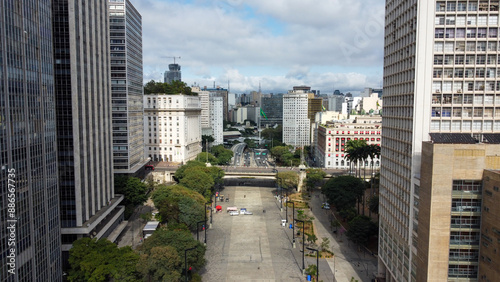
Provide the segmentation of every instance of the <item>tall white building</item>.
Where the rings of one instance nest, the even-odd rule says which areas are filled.
[[[154,161],[163,161],[183,163],[193,159],[201,152],[201,123],[200,116],[201,112],[200,103],[200,97],[192,95],[185,95],[152,94],[148,95],[144,95],[144,139],[147,155]]]
[[[386,0],[384,70],[384,99],[380,186],[379,273],[388,281],[424,281],[442,278],[418,267],[420,258],[428,254],[421,254],[420,244],[429,238],[419,238],[420,229],[427,227],[419,225],[419,208],[421,180],[421,168],[422,142],[431,140],[429,133],[466,133],[481,141],[483,133],[500,133],[500,115],[499,44],[498,40],[499,26],[499,1],[488,0],[474,1],[428,1]],[[477,280],[477,261],[448,260],[448,254],[452,249],[451,244],[431,259],[447,262],[444,280],[455,281],[459,279]],[[451,232],[448,228],[437,232]],[[452,232],[466,232],[461,229]]]
[[[201,121],[201,125],[202,135],[210,135],[215,139],[213,143],[214,145],[223,144],[223,106],[224,101],[222,96],[214,94],[209,91],[205,90],[201,90],[199,86],[192,86],[192,92],[197,93],[200,99],[201,113],[200,119]]]
[[[210,111],[209,115],[210,125],[212,129],[212,136],[214,139],[213,145],[218,145],[223,144],[223,97],[214,96],[209,98]]]
[[[310,146],[310,121],[308,117],[308,107],[309,93],[305,90],[292,90],[283,96],[283,143],[297,147]]]

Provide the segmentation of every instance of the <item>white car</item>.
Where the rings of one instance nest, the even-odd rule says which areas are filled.
[[[229,212],[229,215],[232,216],[238,216],[239,214],[239,212],[237,211],[233,211]]]
[[[250,211],[246,211],[245,210],[244,215],[252,215],[254,214]]]

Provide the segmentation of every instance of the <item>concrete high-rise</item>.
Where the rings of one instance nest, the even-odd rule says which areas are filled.
[[[56,111],[59,173],[60,207],[63,259],[75,240],[84,237],[99,238],[106,237],[113,241],[123,228],[123,206],[118,206],[124,196],[114,194],[113,179],[111,78],[110,71],[110,48],[108,6],[108,1],[52,0],[54,41]]]
[[[308,90],[298,89],[294,86],[294,90],[288,91],[288,93],[283,96],[283,143],[297,147],[310,146],[310,121],[308,117],[308,110],[309,94]]]
[[[145,158],[143,131],[143,84],[142,43],[142,17],[129,0],[109,0],[110,40],[112,113],[113,147],[113,157],[114,173],[134,174],[147,163],[148,159]]]
[[[451,232],[465,232],[463,228],[452,231],[442,224],[439,230],[431,230],[432,222],[422,222],[422,217],[435,220],[430,209],[422,210],[421,189],[442,189],[442,196],[450,199],[440,202],[441,206],[452,212],[452,193],[439,186],[430,185],[421,172],[422,160],[424,142],[444,142],[435,135],[432,139],[431,134],[451,134],[447,138],[450,142],[461,143],[465,134],[479,142],[483,141],[484,133],[500,133],[500,97],[497,78],[499,52],[498,31],[499,1],[488,0],[474,1],[420,1],[386,0],[384,72],[384,101],[381,157],[380,188],[379,274],[385,275],[387,281],[442,281],[464,279],[472,280],[477,279],[477,261],[448,259],[452,249],[451,244],[431,245],[435,240],[425,236],[443,232],[448,241],[454,236]],[[457,182],[457,189],[465,190],[467,181],[480,181],[479,174],[474,174],[475,179],[464,179],[468,174],[454,172],[445,184],[451,187]],[[433,264],[432,260],[445,261],[446,267],[440,271],[430,269],[444,264]],[[480,153],[481,149],[467,151],[471,158]],[[450,166],[450,163],[436,163],[441,166]],[[463,161],[460,163],[473,165],[474,162]],[[453,153],[460,154],[461,150],[449,150]],[[425,171],[429,176],[429,167],[425,167]],[[452,222],[452,214],[447,222]],[[456,168],[450,167],[450,173]],[[423,269],[418,265],[427,265]],[[438,183],[442,180],[432,179]]]
[[[0,281],[62,281],[60,224],[59,219],[59,201],[57,159],[56,120],[52,39],[53,41],[51,1],[0,1],[0,102],[0,163],[1,167],[0,204]]]
[[[169,70],[164,72],[164,83],[168,83],[169,84],[173,82],[174,81],[181,81],[181,66],[178,64],[174,64],[176,63],[172,64],[169,64]]]

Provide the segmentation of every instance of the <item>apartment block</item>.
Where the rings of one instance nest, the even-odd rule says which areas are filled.
[[[308,117],[308,110],[309,94],[308,90],[299,89],[295,90],[292,90],[283,96],[283,143],[297,147],[309,146],[311,141],[310,134],[310,120]]]

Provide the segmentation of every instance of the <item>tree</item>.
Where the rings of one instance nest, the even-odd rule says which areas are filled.
[[[153,193],[152,198],[155,205],[158,209],[162,222],[168,222],[169,226],[178,223],[182,223],[189,227],[190,230],[196,230],[196,223],[205,219],[205,199],[201,194],[180,185],[173,185],[169,186],[161,185]]]
[[[194,167],[186,169],[184,176],[179,183],[185,187],[189,189],[193,190],[199,193],[204,196],[210,195],[210,188],[214,187],[214,182],[212,177],[211,177],[206,173],[204,168],[198,167]]]
[[[135,207],[142,204],[147,200],[148,185],[142,182],[139,178],[120,175],[121,176],[115,176],[114,180],[115,186],[115,194],[124,194],[124,199],[122,203],[126,208],[125,211],[125,218],[129,218],[133,212]]]
[[[372,222],[370,218],[365,216],[358,216],[349,222],[349,228],[346,234],[348,238],[358,245],[365,245],[370,237],[378,233],[378,228],[376,224]]]
[[[368,207],[371,212],[376,213],[378,214],[379,208],[379,197],[378,195],[374,195],[369,199],[369,203]]]
[[[199,94],[192,92],[190,87],[188,87],[186,83],[181,81],[174,81],[169,84],[168,83],[156,82],[153,79],[144,85],[144,94],[174,94],[195,95]]]
[[[212,154],[217,158],[217,164],[221,165],[225,165],[229,163],[234,154],[232,150],[226,149],[225,149],[223,145],[218,145],[213,147],[212,146],[211,152],[212,150]]]
[[[358,140],[350,140],[346,142],[345,149],[346,154],[345,158],[351,162],[351,168],[353,165],[353,163],[355,163],[357,167],[360,160],[362,160],[365,155],[365,149],[362,149],[367,146],[366,140],[360,139]],[[356,170],[356,176],[358,175]]]
[[[184,174],[187,169],[193,167],[206,167],[205,163],[201,161],[200,161],[193,160],[189,161],[184,165],[178,168],[175,173],[175,177],[179,182],[184,176]]]
[[[318,169],[308,168],[306,171],[306,183],[307,187],[312,188],[314,188],[318,183],[322,182],[326,174],[322,169]]]
[[[276,173],[276,177],[278,185],[282,188],[289,190],[291,190],[297,188],[299,181],[299,177],[297,173],[292,171],[286,171],[284,172],[280,172]]]
[[[69,271],[68,281],[108,281],[112,280],[119,281],[140,281],[141,276],[136,267],[139,260],[139,255],[134,252],[129,246],[120,248],[115,244],[106,239],[102,239],[98,240],[85,237],[75,241],[69,252],[69,261],[71,268]]]
[[[327,237],[323,237],[325,238],[322,238],[322,242],[320,246],[322,252],[323,251],[329,251],[330,247],[330,241]]]
[[[191,248],[195,248],[194,250],[187,252],[187,261],[188,265],[198,269],[202,268],[206,262],[204,257],[206,248],[202,243],[197,241],[188,230],[178,225],[169,226],[168,228],[161,228],[154,232],[152,236],[145,240],[142,246],[140,246],[139,250],[147,254],[151,254],[151,250],[155,247],[162,246],[170,246],[174,248],[182,262],[184,261],[184,250]],[[178,272],[182,273],[182,267]]]
[[[196,160],[202,162],[207,162],[213,165],[219,164],[218,163],[218,161],[216,157],[210,153],[204,152],[202,152],[198,154]]]
[[[208,141],[209,144],[210,143],[214,142],[216,140],[210,135],[202,135],[202,148],[205,149]]]
[[[359,179],[351,176],[337,176],[339,177],[331,178],[322,188],[322,193],[328,198],[328,202],[333,204],[338,210],[343,210],[348,209],[355,206],[357,200],[363,195],[365,187],[363,182]]]
[[[150,252],[142,254],[140,259],[141,271],[147,281],[181,281],[181,275],[182,263],[177,251],[173,246],[157,246],[151,248]]]

